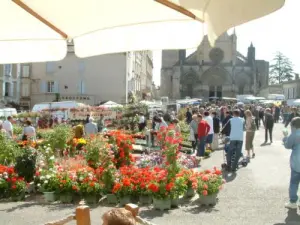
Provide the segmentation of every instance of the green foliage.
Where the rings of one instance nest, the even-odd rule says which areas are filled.
[[[100,160],[100,156],[102,155],[102,151],[105,151],[106,146],[106,142],[100,137],[97,137],[90,140],[85,147],[85,156],[86,160],[91,167],[96,168],[99,166]]]
[[[22,134],[23,132],[23,127],[19,125],[14,125],[13,128],[13,134],[18,136]]]
[[[273,60],[273,62],[270,66],[270,76],[269,76],[271,83],[282,83],[283,81],[292,80],[292,77],[293,79],[295,74],[294,74],[292,62],[291,63],[290,59],[285,56],[280,52],[277,52]]]
[[[14,163],[16,158],[21,155],[21,149],[17,144],[17,143],[13,141],[14,140],[8,138],[6,134],[2,132],[0,132],[0,164],[5,165],[9,165],[13,163]]]
[[[19,176],[24,177],[25,181],[30,182],[33,180],[36,168],[36,160],[37,156],[36,151],[34,148],[29,147],[24,149],[21,155],[16,158],[15,169]]]
[[[138,116],[136,116],[140,113],[144,113],[142,114],[147,115],[148,111],[148,109],[147,105],[139,103],[135,103],[137,104],[130,104],[126,105],[123,109],[123,113],[122,118],[119,122],[119,124],[120,128],[124,128],[133,131],[138,131]]]
[[[72,133],[72,129],[69,125],[61,124],[56,126],[55,126],[53,130],[49,134],[47,138],[47,144],[50,144],[51,148],[54,149],[64,149],[66,146],[67,141],[72,137],[73,131]]]

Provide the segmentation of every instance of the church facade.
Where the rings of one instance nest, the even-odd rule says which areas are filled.
[[[195,52],[186,57],[186,50],[162,50],[161,84],[160,96],[167,96],[171,99],[179,99],[187,97],[208,99],[214,97],[235,97],[239,94],[250,94],[257,95],[263,87],[268,86],[269,68],[269,62],[262,60],[257,60],[255,56],[255,48],[252,43],[249,47],[247,56],[242,55],[237,49],[237,37],[235,33],[231,35],[224,33],[216,42],[215,46],[211,48],[206,35]]]

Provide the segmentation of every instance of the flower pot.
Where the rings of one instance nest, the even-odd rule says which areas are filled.
[[[55,202],[56,200],[56,196],[55,192],[43,192],[44,197],[46,202]]]
[[[194,197],[195,195],[195,190],[193,188],[189,187],[186,192],[186,195],[184,195],[188,198]]]
[[[21,191],[23,192],[19,193],[19,195],[13,196],[11,197],[12,201],[21,201],[25,199],[25,191]]]
[[[142,204],[151,204],[152,202],[152,197],[149,195],[143,195],[139,196],[139,203]]]
[[[117,199],[116,195],[112,194],[108,194],[106,195],[108,204],[117,204],[118,203],[118,199]]]
[[[85,202],[88,204],[97,204],[99,201],[99,196],[95,194],[86,194],[88,195],[84,195],[84,198],[83,196]]]
[[[129,196],[124,196],[120,198],[120,204],[121,206],[125,206],[127,204],[131,203],[131,197]]]
[[[73,198],[72,194],[68,193],[64,194],[60,194],[60,201],[63,203],[71,203],[73,199]]]
[[[168,210],[171,209],[171,200],[169,199],[157,199],[153,198],[153,205],[155,209],[158,209],[162,211],[164,210]]]
[[[216,193],[214,194],[213,194],[205,196],[201,195],[199,199],[201,205],[216,205],[217,201],[217,193]]]
[[[179,198],[177,197],[178,198],[171,199],[171,207],[176,208],[179,206]]]

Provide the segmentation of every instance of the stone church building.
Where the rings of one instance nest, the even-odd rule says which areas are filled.
[[[247,56],[242,55],[237,49],[237,37],[235,32],[229,36],[226,31],[216,42],[215,47],[211,47],[206,36],[195,52],[186,57],[186,50],[162,50],[162,57],[161,80],[161,96],[167,96],[171,99],[179,99],[187,97],[208,99],[210,97],[235,97],[239,94],[250,94],[257,95],[260,89],[268,85],[269,63],[263,60],[257,60],[255,56],[255,48],[252,43],[248,48],[248,52]]]

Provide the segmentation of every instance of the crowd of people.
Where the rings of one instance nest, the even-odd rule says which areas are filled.
[[[242,152],[243,144],[246,151],[246,160],[250,163],[250,158],[254,158],[255,154],[253,142],[255,137],[255,132],[260,129],[262,124],[265,131],[265,142],[261,145],[266,145],[267,143],[272,144],[273,140],[273,132],[274,124],[282,122],[285,127],[291,126],[291,133],[288,137],[288,130],[284,131],[285,137],[283,140],[285,147],[292,150],[290,161],[291,172],[291,176],[289,188],[289,196],[290,200],[284,207],[294,209],[300,207],[300,203],[297,204],[298,198],[297,194],[300,182],[300,115],[296,107],[282,106],[275,105],[271,107],[256,104],[248,105],[228,105],[224,104],[220,106],[206,106],[190,109],[188,108],[186,112],[186,121],[190,126],[190,139],[196,155],[202,157],[204,156],[205,149],[218,149],[219,137],[222,138],[225,145],[227,171],[235,172],[237,170],[239,159],[243,156]],[[246,134],[244,142],[244,130]]]

